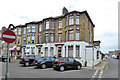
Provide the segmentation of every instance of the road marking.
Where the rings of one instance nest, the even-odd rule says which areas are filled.
[[[64,73],[73,72],[77,72],[82,70],[67,70],[69,71],[64,71],[59,73]]]
[[[103,72],[103,71],[102,69],[98,77],[98,78],[102,78]]]
[[[93,77],[94,79],[97,74],[99,70],[98,71],[97,69],[92,77],[92,79]]]

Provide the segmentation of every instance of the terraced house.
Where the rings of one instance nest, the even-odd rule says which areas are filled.
[[[101,60],[100,47],[100,41],[94,41],[94,28],[95,26],[92,21],[87,11],[80,12],[78,11],[67,12],[69,11],[64,7],[61,16],[53,17],[46,18],[40,21],[36,21],[27,23],[24,25],[20,25],[16,26],[17,35],[16,46],[14,47],[17,52],[17,54],[22,56],[30,54],[36,54],[40,56],[48,56],[55,55],[58,57],[62,56],[63,57],[72,57],[80,61],[83,65],[84,66],[86,61],[88,66],[92,66],[91,63],[93,61],[92,57],[94,52],[94,65],[98,64]],[[95,46],[93,46],[93,44],[98,44]],[[14,50],[12,46],[11,51],[12,49]]]

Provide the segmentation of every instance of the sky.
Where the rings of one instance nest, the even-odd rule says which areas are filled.
[[[62,11],[63,7],[65,7],[67,8],[69,12],[76,10],[77,11],[87,11],[90,17],[95,25],[94,32],[94,40],[100,40],[101,42],[101,49],[102,53],[108,53],[108,51],[112,51],[118,49],[118,4],[119,0],[0,0],[0,29],[4,26],[8,27],[9,24],[13,24],[16,26],[18,25],[27,23],[33,21],[39,21],[44,19],[45,18],[58,16],[62,15]]]

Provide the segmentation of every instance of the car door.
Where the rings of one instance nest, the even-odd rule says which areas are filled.
[[[76,61],[72,58],[68,58],[69,62],[69,68],[74,68],[76,63],[73,62]]]
[[[51,63],[53,62],[51,62],[49,57],[48,56],[45,60],[45,62],[47,66],[51,66]]]

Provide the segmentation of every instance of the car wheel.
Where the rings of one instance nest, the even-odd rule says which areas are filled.
[[[41,66],[43,70],[44,69],[46,68],[46,64],[42,64]]]
[[[7,62],[7,59],[4,59],[4,62]]]
[[[29,62],[25,62],[24,66],[25,65],[27,68],[29,66]]]
[[[60,66],[60,71],[64,71],[65,69],[65,67],[64,66]]]
[[[77,69],[80,70],[81,68],[81,66],[79,65],[77,65]]]

